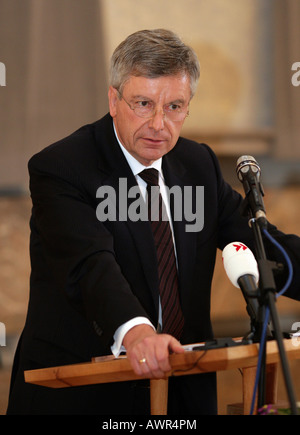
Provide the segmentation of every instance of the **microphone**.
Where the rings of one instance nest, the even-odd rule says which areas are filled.
[[[245,155],[240,157],[237,161],[237,165],[236,170],[238,178],[242,183],[244,188],[245,194],[248,201],[248,204],[252,213],[253,217],[255,217],[261,225],[266,226],[267,224],[266,214],[263,200],[264,192],[262,186],[260,182],[260,177],[261,171],[259,166],[257,162],[253,156]]]
[[[257,289],[257,284],[259,279],[259,275],[258,266],[255,258],[251,250],[244,244],[240,242],[232,242],[227,245],[224,249],[222,253],[223,264],[227,275],[230,280],[235,287],[240,288],[245,281],[250,283],[251,288],[249,288],[251,295],[251,290]]]
[[[251,250],[244,244],[240,242],[232,242],[223,249],[222,256],[223,264],[227,275],[232,284],[236,287],[241,289],[247,305],[247,311],[253,321],[256,322],[258,318],[259,303],[257,299],[258,295],[258,288],[259,274],[257,262]]]

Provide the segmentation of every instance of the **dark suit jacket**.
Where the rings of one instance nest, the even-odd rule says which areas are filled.
[[[148,390],[130,382],[60,390],[54,390],[24,384],[23,372],[27,369],[89,361],[93,356],[109,354],[115,330],[123,323],[136,316],[147,316],[156,326],[158,317],[158,281],[154,243],[149,222],[113,221],[100,222],[95,215],[99,201],[95,193],[100,186],[112,186],[118,194],[120,178],[127,178],[128,188],[136,185],[136,181],[115,138],[111,117],[108,115],[93,124],[85,126],[66,138],[35,155],[29,162],[30,186],[33,204],[31,223],[30,253],[32,266],[30,298],[26,323],[15,359],[8,413],[146,413]],[[223,180],[216,158],[208,146],[180,138],[174,149],[163,158],[163,170],[167,186],[204,186],[204,228],[198,233],[185,231],[186,220],[173,222],[177,253],[180,287],[180,296],[186,324],[181,342],[190,343],[211,339],[213,335],[210,319],[210,290],[217,248],[223,249],[228,242],[241,241],[253,248],[252,233],[247,224],[247,218],[242,218],[239,211],[242,198]],[[173,412],[216,413],[215,375],[185,376],[171,383],[169,399]],[[272,227],[271,231],[287,245],[291,253],[299,251],[299,238],[283,236]],[[300,281],[297,273],[293,289],[296,289]],[[180,393],[173,392],[173,383]],[[300,260],[292,254],[294,263]],[[191,396],[194,387],[195,397]]]

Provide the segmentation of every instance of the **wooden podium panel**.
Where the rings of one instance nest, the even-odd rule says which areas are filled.
[[[163,380],[151,379],[151,414],[166,414],[167,389],[168,377],[235,369],[240,368],[243,372],[243,382],[244,414],[249,413],[255,376],[253,376],[257,364],[259,348],[259,344],[250,344],[230,347],[225,347],[216,349],[187,351],[181,354],[170,354],[171,369]],[[146,377],[137,376],[133,371],[129,362],[126,357],[116,358],[110,356],[97,358],[92,362],[25,371],[25,382],[52,388],[64,388],[72,386],[79,386],[142,379]],[[267,346],[267,365],[275,368],[280,359],[276,341],[268,341]],[[291,360],[300,358],[300,346],[295,346],[292,340],[283,340],[287,356]],[[274,385],[268,385],[273,389]]]

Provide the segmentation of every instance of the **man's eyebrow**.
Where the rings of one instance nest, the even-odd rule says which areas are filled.
[[[143,100],[154,101],[149,97],[147,97],[143,95],[135,95],[130,98],[132,99],[138,99]]]
[[[178,103],[185,104],[186,100],[182,99],[178,98],[180,99],[173,100],[168,103],[169,104],[176,104]]]
[[[145,100],[149,101],[154,102],[151,98],[143,95],[135,95],[131,97],[131,100]],[[186,100],[181,98],[177,98],[179,99],[171,100],[167,103],[165,104],[176,104],[180,103],[181,104],[185,104],[186,102]]]

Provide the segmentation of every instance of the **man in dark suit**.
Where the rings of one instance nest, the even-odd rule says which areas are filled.
[[[245,218],[241,217],[239,210],[242,198],[223,180],[217,160],[210,147],[179,137],[199,76],[199,64],[194,52],[170,31],[158,30],[138,32],[128,37],[116,50],[112,58],[109,98],[110,114],[93,124],[85,126],[66,138],[38,153],[29,161],[30,187],[33,201],[30,250],[32,267],[30,299],[25,327],[16,354],[12,379],[8,414],[149,414],[149,381],[125,382],[54,390],[24,383],[24,370],[90,361],[91,357],[113,353],[117,356],[124,347],[131,365],[137,374],[160,378],[169,368],[169,352],[184,352],[182,344],[210,340],[213,336],[210,319],[210,290],[217,248],[222,249],[230,242],[238,240],[253,248],[252,233]],[[169,269],[170,258],[175,259],[178,275],[172,279],[172,294],[176,300],[170,310],[164,303],[165,296],[159,290],[165,279],[160,271],[159,244],[148,220],[132,218],[138,214],[137,199],[127,193],[138,186],[140,194],[147,201],[146,189],[150,182],[145,181],[140,172],[148,168],[156,169],[160,190],[169,220],[170,239],[175,240],[164,269]],[[170,378],[169,393],[169,414],[215,414],[217,410],[215,373]],[[297,269],[288,295],[299,299],[299,237],[284,235],[271,225],[269,230],[286,246]],[[175,186],[190,195],[187,201],[178,202],[178,195],[168,197],[167,191]],[[169,320],[164,316],[175,311],[177,317]],[[189,201],[193,211],[188,214],[184,209]],[[204,187],[204,197],[199,194],[198,186]],[[179,317],[176,333],[171,330]],[[269,255],[275,256],[270,246]]]

